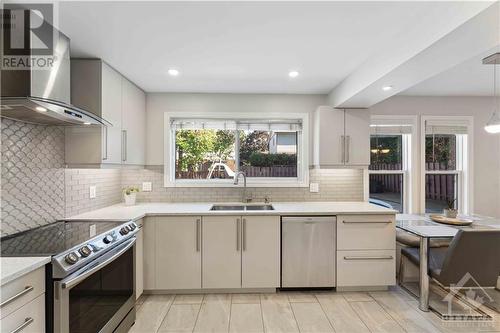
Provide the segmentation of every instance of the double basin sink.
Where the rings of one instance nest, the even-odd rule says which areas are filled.
[[[264,205],[214,205],[209,209],[212,211],[265,211],[274,210],[274,207],[271,205],[266,205],[268,204]]]

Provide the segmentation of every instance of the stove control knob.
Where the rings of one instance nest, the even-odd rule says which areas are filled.
[[[136,229],[136,225],[133,223],[132,223],[129,225],[132,230],[135,230]]]
[[[127,224],[127,228],[130,232],[131,231],[135,230],[135,226],[133,224],[129,224],[128,226]]]
[[[124,227],[120,229],[120,234],[123,236],[129,233],[129,229],[126,227]]]
[[[84,258],[89,256],[92,252],[92,249],[88,246],[86,245],[84,246],[78,250],[78,251],[83,258],[84,256]]]
[[[75,252],[71,252],[65,256],[65,260],[68,264],[72,265],[76,263],[78,260],[79,259],[76,253]]]
[[[110,235],[108,235],[104,237],[103,240],[104,243],[107,244],[111,243],[113,241],[113,237]]]

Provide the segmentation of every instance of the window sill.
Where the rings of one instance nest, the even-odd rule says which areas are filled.
[[[226,188],[243,187],[243,179],[240,179],[239,184],[235,186],[232,180],[226,181],[223,180],[219,181],[173,181],[175,182],[167,181],[164,183],[164,187],[169,188],[184,188],[209,187]],[[247,188],[258,188],[277,187],[290,188],[305,187],[309,187],[309,183],[308,180],[301,181],[296,179],[287,181],[283,180],[270,179],[256,180],[247,180]]]

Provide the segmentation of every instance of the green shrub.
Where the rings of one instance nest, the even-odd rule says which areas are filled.
[[[262,167],[279,166],[287,166],[296,165],[296,158],[297,158],[295,154],[283,154],[285,153],[277,154],[266,154],[257,152],[253,152],[250,156],[248,160],[250,166]]]

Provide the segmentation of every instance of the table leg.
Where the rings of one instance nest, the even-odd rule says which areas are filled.
[[[428,237],[420,237],[420,247],[419,251],[420,257],[420,266],[419,264],[420,278],[419,282],[420,290],[419,309],[423,311],[429,311],[429,287],[428,264]]]

